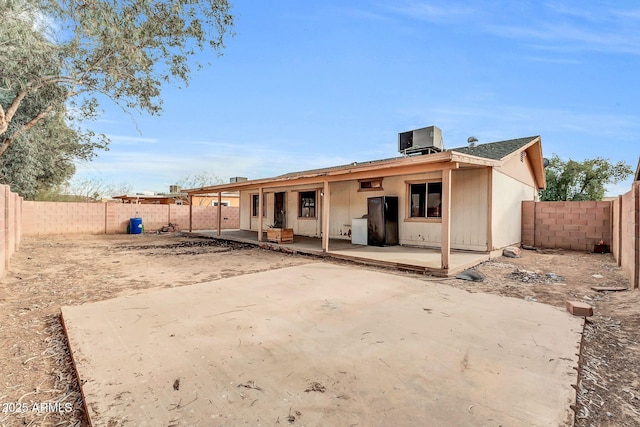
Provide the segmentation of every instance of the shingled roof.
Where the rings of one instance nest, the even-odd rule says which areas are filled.
[[[532,136],[521,138],[501,141],[483,144],[472,147],[468,146],[450,149],[446,151],[454,151],[470,155],[496,160],[500,160],[524,146],[528,144],[539,136]]]
[[[495,160],[500,160],[534,140],[537,136],[520,138],[483,144],[472,147],[467,146],[458,148],[448,149],[444,151],[453,151],[469,155]],[[301,171],[293,172],[277,176],[277,178],[281,178],[294,177],[305,174],[338,170],[349,166],[362,165],[368,165],[406,158],[406,156],[359,162],[355,162],[351,164]]]
[[[329,176],[360,174],[359,176],[372,176],[380,171],[388,172],[393,169],[443,162],[458,162],[470,165],[496,166],[508,156],[524,148],[538,140],[538,136],[526,137],[483,144],[473,147],[467,146],[445,150],[440,152],[417,156],[404,156],[385,159],[351,163],[343,165],[288,173],[274,177],[251,180],[245,182],[225,184],[186,190],[190,195],[221,191],[235,191],[246,188],[255,187],[265,183],[272,185],[276,182],[287,183],[287,185],[296,180],[327,180]],[[539,168],[534,168],[534,172],[539,188],[545,188],[545,179],[542,164],[542,156],[541,149],[531,151],[532,158],[539,163]]]

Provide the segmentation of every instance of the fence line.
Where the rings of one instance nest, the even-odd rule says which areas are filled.
[[[638,288],[640,284],[639,270],[640,266],[640,182],[635,182],[629,192],[611,201],[543,202],[523,201],[522,210],[522,244],[542,248],[558,248],[582,251],[593,251],[600,242],[606,245],[634,288]]]
[[[109,234],[126,233],[130,218],[141,217],[145,231],[152,231],[159,230],[170,223],[177,225],[181,229],[189,229],[189,206],[172,204],[168,205],[145,205],[110,203],[41,202],[25,201],[23,211],[23,235],[79,234]],[[218,225],[217,216],[219,207],[209,206],[192,206],[192,226],[194,230],[216,229]],[[239,228],[239,207],[221,207],[223,229],[232,229]]]

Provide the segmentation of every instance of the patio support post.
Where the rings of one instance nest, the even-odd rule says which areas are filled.
[[[193,231],[192,226],[192,221],[193,203],[193,195],[191,194],[189,194],[189,232],[191,232]]]
[[[218,193],[217,219],[217,236],[221,236],[222,215],[222,193],[220,190]]]
[[[324,180],[323,186],[322,211],[322,248],[323,252],[329,252],[329,226],[330,204],[329,182]]]
[[[487,251],[490,252],[493,250],[493,232],[492,221],[493,189],[492,181],[493,181],[493,167],[488,167],[488,184],[487,195],[488,193],[487,202]]]
[[[450,168],[447,168],[442,171],[442,198],[441,205],[442,203],[441,220],[442,229],[441,248],[441,268],[447,270],[449,269],[450,249],[450,242],[451,230],[450,225],[451,203],[451,176],[452,172]]]
[[[259,198],[258,203],[259,201],[258,212],[258,242],[262,242],[263,236],[263,199],[264,195],[263,191],[263,187],[259,187]]]

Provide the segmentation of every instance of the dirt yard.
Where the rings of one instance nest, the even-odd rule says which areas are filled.
[[[0,426],[85,426],[83,405],[59,316],[61,306],[82,304],[145,291],[211,281],[226,277],[308,263],[311,258],[261,250],[251,247],[182,236],[178,234],[149,235],[81,236],[25,238],[8,271],[0,282],[0,405]],[[576,426],[640,426],[640,319],[638,315],[639,291],[601,293],[591,290],[591,286],[627,285],[610,255],[553,251],[523,251],[521,259],[501,258],[480,265],[477,269],[487,276],[484,282],[469,282],[453,279],[423,279],[476,292],[487,292],[562,307],[567,299],[586,301],[595,307],[595,315],[585,326],[576,407]]]

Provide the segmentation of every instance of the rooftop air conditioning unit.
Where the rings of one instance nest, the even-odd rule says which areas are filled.
[[[403,154],[413,154],[417,153],[424,154],[428,154],[442,151],[444,149],[441,131],[437,126],[430,126],[423,128],[400,133],[398,135],[398,151]]]

